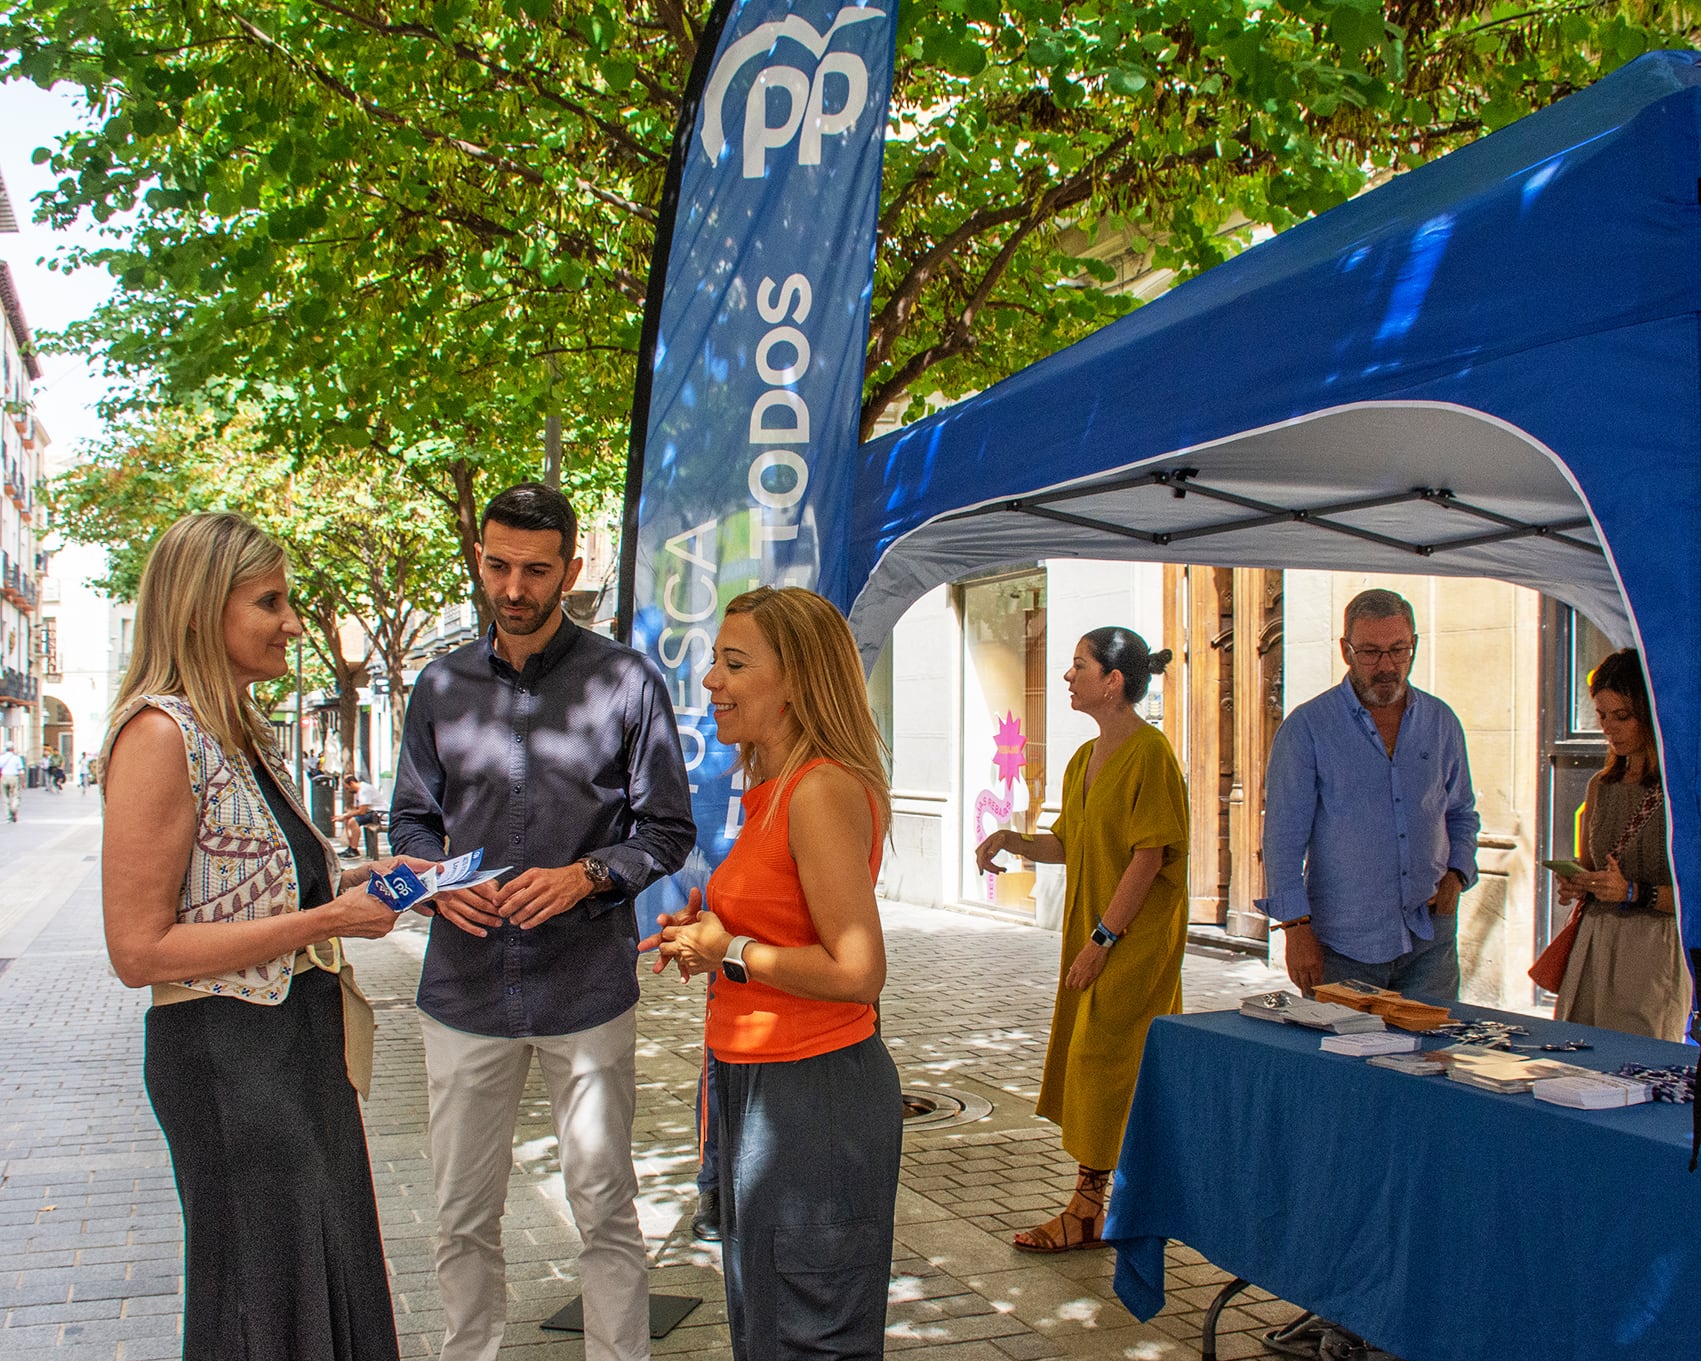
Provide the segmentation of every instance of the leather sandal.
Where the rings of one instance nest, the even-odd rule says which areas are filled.
[[[1031,1253],[1050,1254],[1105,1246],[1102,1236],[1105,1215],[1104,1201],[1110,1173],[1082,1170],[1076,1190],[1064,1211],[1045,1223],[1015,1235],[1011,1242],[1017,1250]]]

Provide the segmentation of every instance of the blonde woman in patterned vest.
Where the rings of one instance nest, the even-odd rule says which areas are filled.
[[[390,1361],[397,1343],[357,1090],[370,1074],[371,1013],[341,959],[339,937],[384,937],[397,915],[363,891],[370,865],[339,868],[332,846],[313,829],[249,688],[286,674],[301,626],[290,603],[285,556],[278,545],[238,515],[200,514],[181,519],[162,535],[141,576],[136,615],[137,644],[104,746],[103,900],[107,944],[114,969],[126,985],[154,990],[146,1021],[144,1082],[170,1148],[185,1222],[186,1291],[183,1356],[193,1361]]]

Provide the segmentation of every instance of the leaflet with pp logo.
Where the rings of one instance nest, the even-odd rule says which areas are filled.
[[[418,874],[404,865],[397,865],[386,873],[372,872],[366,891],[398,912],[418,906],[442,892],[467,888],[489,881],[508,871],[512,866],[486,870],[480,870],[483,853],[481,849],[455,857]]]

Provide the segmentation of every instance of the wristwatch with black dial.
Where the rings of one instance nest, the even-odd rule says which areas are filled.
[[[616,887],[613,875],[605,862],[595,857],[584,857],[578,862],[591,884],[593,893],[600,894],[611,891]]]
[[[731,982],[742,984],[749,982],[749,974],[742,957],[747,946],[753,942],[751,937],[741,935],[733,937],[727,948],[720,967],[721,975]]]

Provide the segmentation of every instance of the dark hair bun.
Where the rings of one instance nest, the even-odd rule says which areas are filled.
[[[1130,704],[1138,704],[1147,695],[1151,676],[1160,674],[1173,655],[1168,649],[1153,655],[1142,637],[1132,630],[1119,626],[1108,626],[1092,630],[1083,636],[1083,640],[1092,656],[1104,670],[1120,672],[1123,679],[1124,697]]]

